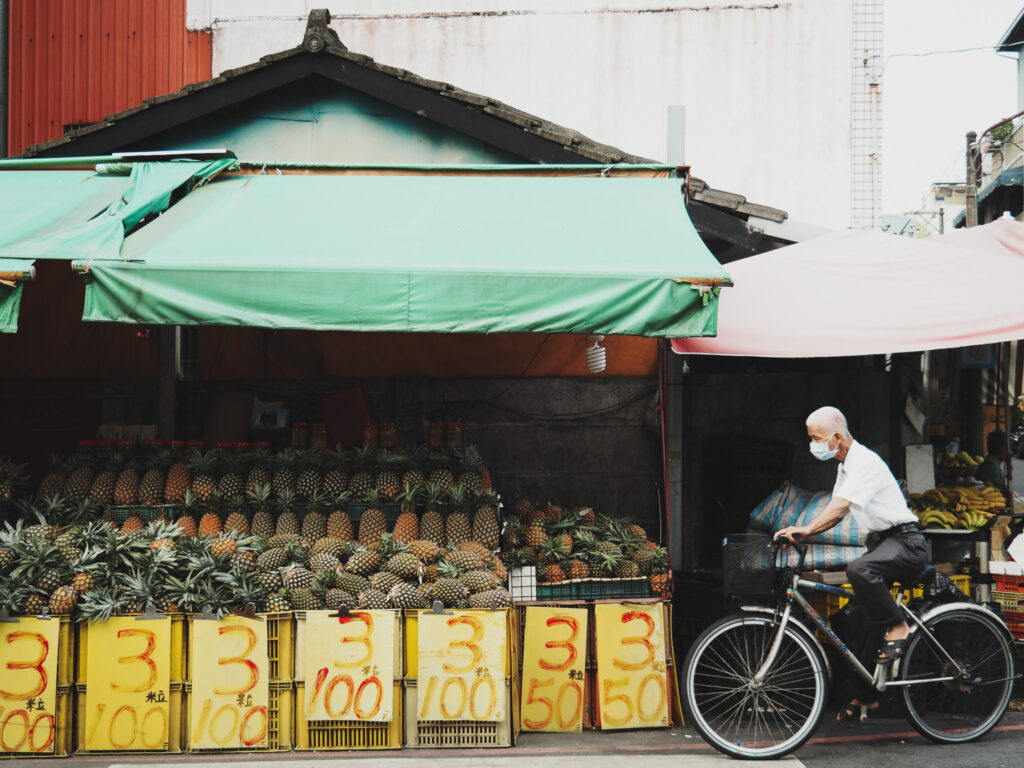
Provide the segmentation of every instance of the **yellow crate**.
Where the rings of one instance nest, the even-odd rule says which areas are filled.
[[[296,750],[374,750],[397,749],[402,748],[403,724],[403,697],[400,679],[394,681],[394,702],[391,722],[362,722],[323,720],[305,720],[305,686],[302,682],[296,684]]]
[[[266,621],[267,627],[267,644],[269,664],[269,673],[271,682],[292,682],[295,678],[295,615],[292,611],[282,613],[263,613],[258,615]]]
[[[304,683],[306,679],[304,664],[304,650],[306,627],[305,612],[295,612],[295,633],[294,672],[296,683]],[[403,675],[403,668],[405,656],[404,650],[401,611],[394,609],[395,635],[393,673],[395,679],[401,679]]]
[[[405,609],[405,679],[416,679],[418,675],[418,614],[428,609]],[[507,656],[506,661],[506,669],[509,674],[518,667],[513,665],[514,655],[513,646],[517,640],[514,608],[501,608],[496,610],[504,612],[506,617],[507,636],[506,647]],[[472,613],[490,613],[486,610],[472,610],[459,612]]]
[[[405,721],[406,747],[415,748],[513,747],[512,723],[515,715],[513,708],[511,680],[504,680],[506,703],[506,719],[498,722],[454,721],[418,721],[417,681],[408,679],[404,682],[405,694]]]
[[[187,679],[188,662],[187,658],[186,615],[178,613],[169,615],[171,619],[170,652],[170,680],[171,684],[182,683]],[[74,683],[78,685],[87,684],[87,668],[89,623],[76,624],[77,650],[74,661]]]
[[[822,617],[827,619],[831,615],[846,605],[849,599],[843,596],[831,593],[818,591],[811,591],[808,596],[809,602]],[[895,600],[902,593],[904,603],[923,596],[923,589],[919,584],[904,590],[898,582],[891,587],[891,594]],[[949,580],[966,595],[970,597],[970,577],[966,575],[952,575]],[[840,588],[851,590],[852,586],[848,583],[843,583]]]
[[[89,696],[87,684],[76,685],[77,696],[75,725],[76,737],[76,754],[123,754],[129,752],[152,753],[179,753],[183,751],[186,710],[184,704],[184,682],[172,682],[168,694],[168,739],[166,747],[162,749],[150,749],[143,746],[124,750],[92,750],[86,748],[86,716],[88,708],[95,699]]]
[[[267,747],[227,748],[210,748],[196,747],[191,744],[190,722],[191,718],[191,683],[185,683],[184,710],[184,726],[186,751],[205,753],[291,751],[294,743],[294,722],[295,708],[293,683],[270,682],[269,686]]]
[[[4,751],[8,750],[30,748],[27,739],[31,736],[33,745],[41,746],[40,738],[45,745],[47,737],[29,730],[24,741],[19,742],[20,735],[8,734],[9,729],[19,727],[16,723],[8,722],[7,726],[0,728],[0,759],[51,758],[68,756],[72,751],[73,728],[72,724],[74,707],[72,686],[58,686],[56,701],[56,710],[53,714],[54,728],[52,750],[42,751]],[[34,717],[40,713],[31,713]]]

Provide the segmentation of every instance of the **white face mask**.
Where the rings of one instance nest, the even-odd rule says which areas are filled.
[[[822,461],[827,461],[832,459],[836,456],[838,449],[838,444],[835,450],[829,448],[830,439],[823,442],[818,442],[812,441],[809,445],[809,450],[814,457]]]

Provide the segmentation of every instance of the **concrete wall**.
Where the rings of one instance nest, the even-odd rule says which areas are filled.
[[[686,106],[686,159],[696,174],[715,186],[788,211],[793,218],[833,227],[846,227],[849,212],[852,0],[792,0],[788,2],[705,0],[695,3],[624,0],[609,5],[591,0],[503,0],[390,0],[384,13],[378,0],[352,0],[333,7],[333,27],[352,51],[484,94],[638,155],[665,160],[668,106]],[[189,0],[188,26],[213,31],[213,73],[254,62],[261,56],[299,44],[309,8],[324,5],[323,0]]]

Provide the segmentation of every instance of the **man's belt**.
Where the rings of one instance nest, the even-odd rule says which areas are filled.
[[[903,523],[881,531],[873,532],[868,535],[868,540],[876,541],[880,541],[894,535],[919,532],[920,528],[918,524],[914,522]]]

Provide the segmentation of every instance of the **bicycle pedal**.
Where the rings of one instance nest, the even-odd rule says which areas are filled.
[[[864,704],[859,705],[860,713],[859,719],[861,723],[865,723],[867,721],[869,708]]]

